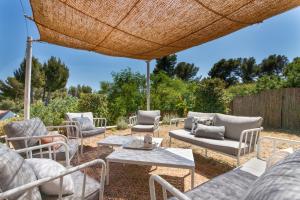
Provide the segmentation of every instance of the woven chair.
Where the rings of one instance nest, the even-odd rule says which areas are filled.
[[[136,116],[133,116],[129,118],[129,124],[131,128],[131,134],[138,133],[152,133],[154,137],[155,132],[157,132],[159,137],[159,128],[160,112],[159,110],[147,111],[139,110]]]
[[[19,200],[24,199],[39,200],[37,199],[48,200],[60,199],[65,200],[73,199],[84,200],[102,200],[104,191],[106,169],[106,165],[103,160],[99,159],[87,162],[75,167],[71,167],[68,151],[69,146],[63,142],[56,142],[35,146],[17,150],[13,150],[2,144],[0,144],[0,156],[1,164],[0,162],[1,177],[0,181],[1,185],[0,195],[0,199],[17,199]],[[57,145],[61,145],[65,150],[65,161],[64,161],[66,169],[55,176],[48,175],[50,176],[37,180],[36,173],[30,164],[28,159],[32,159],[33,152],[45,149],[49,149],[48,154],[48,158],[53,159],[53,151],[50,150]],[[56,195],[48,195],[40,191],[42,186],[48,183],[58,179],[60,180],[59,193]],[[73,194],[67,195],[62,195],[63,189],[62,190],[64,178],[68,175],[71,175],[71,178],[74,185],[74,190]],[[90,167],[101,167],[100,181],[98,181],[86,174],[86,169]],[[19,155],[27,154],[26,159]],[[6,176],[5,180],[2,176]]]
[[[82,113],[66,113],[66,119],[65,124],[70,125],[75,125],[78,127],[79,131],[79,135],[81,142],[81,154],[83,154],[83,150],[84,146],[83,143],[85,138],[86,139],[95,136],[103,134],[105,138],[106,126],[107,122],[106,118],[96,118],[94,117],[92,112],[84,112]],[[83,117],[87,118],[93,123],[93,127],[91,129],[87,130],[83,130],[82,125],[81,126],[80,122],[76,121],[76,118],[81,118]]]
[[[42,121],[38,118],[32,118],[32,119],[20,121],[12,122],[9,123],[4,126],[4,132],[6,135],[5,139],[7,146],[12,147],[16,150],[43,144],[43,141],[47,140],[50,142],[61,140],[65,142],[68,146],[70,160],[77,154],[77,158],[79,161],[78,147],[79,149],[79,131],[77,126],[73,125],[51,126],[46,127]],[[56,152],[54,156],[56,160],[65,160],[65,149],[61,147],[61,148],[56,149]],[[40,157],[42,156],[47,157],[48,153],[47,149],[37,152],[33,152],[33,157]],[[51,132],[54,134],[49,134]]]

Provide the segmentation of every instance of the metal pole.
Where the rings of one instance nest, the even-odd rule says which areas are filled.
[[[31,78],[32,60],[32,37],[27,37],[26,57],[26,64],[25,79],[25,83],[24,100],[24,119],[29,119],[30,117],[30,103],[31,85]]]
[[[146,79],[147,83],[147,110],[150,110],[150,61],[148,61],[150,60],[146,61],[147,67],[147,81]]]

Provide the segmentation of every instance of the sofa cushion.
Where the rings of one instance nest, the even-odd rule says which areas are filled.
[[[153,125],[156,117],[161,115],[159,110],[147,111],[139,110],[137,116],[137,124],[142,125]]]
[[[224,140],[225,127],[223,126],[209,126],[201,124],[198,124],[194,134],[195,134],[196,138],[197,137],[209,138],[219,140]]]
[[[153,132],[154,130],[154,125],[138,125],[140,124],[133,126],[131,129],[132,132]]]
[[[82,131],[81,130],[82,136],[83,137],[90,137],[104,133],[105,133],[105,131],[106,129],[102,127],[96,127],[90,130]]]
[[[260,128],[262,124],[263,119],[260,117],[248,117],[236,116],[221,114],[216,114],[214,118],[214,125],[217,126],[225,126],[225,137],[230,139],[237,140],[238,140],[239,142],[242,131],[247,129]]]
[[[43,122],[38,118],[32,118],[32,119],[14,122],[7,123],[4,127],[4,131],[8,138],[9,137],[22,137],[41,136],[49,134]],[[19,141],[12,141],[12,143],[15,149],[19,149],[26,148],[25,142],[26,141],[23,140]],[[32,139],[28,139],[28,147],[36,145],[38,141],[38,139],[34,139],[30,138]]]
[[[65,196],[62,197],[63,200],[74,200],[81,199],[82,189],[83,185],[82,183],[84,175],[82,172],[78,171],[75,172],[71,174],[74,185],[74,194]],[[85,196],[84,200],[99,200],[99,195],[100,183],[97,181],[88,176],[86,176]],[[42,194],[43,200],[57,200],[57,196],[54,196]]]
[[[67,120],[72,121],[73,118],[80,117],[88,117],[93,123],[93,113],[91,112],[83,112],[81,113],[66,113],[66,116]]]
[[[94,129],[95,127],[92,120],[89,119],[91,118],[85,117],[76,117],[72,119],[72,121],[76,121],[78,122],[80,126],[80,130],[83,131],[88,131]]]
[[[184,121],[184,129],[192,130],[194,121],[194,117],[187,117]]]
[[[213,119],[215,115],[215,113],[210,113],[196,112],[189,111],[187,116],[189,117],[193,117],[204,118]]]
[[[0,190],[4,192],[5,191],[18,187],[23,185],[37,180],[33,170],[27,162],[17,153],[0,143]],[[16,193],[8,199],[23,199],[41,200],[40,190],[36,187],[30,191],[20,192]]]
[[[189,132],[189,131],[183,129],[179,129],[177,130],[173,130],[169,132],[169,136],[182,141],[196,145],[201,147],[220,152],[235,156],[238,154],[239,142],[239,141],[229,139],[225,138],[224,140],[218,140],[206,138],[202,138],[196,137]],[[242,143],[241,148],[242,149],[241,154],[242,155],[245,148],[245,152],[248,152],[248,145],[244,143]]]
[[[300,152],[299,150],[294,153],[290,155],[283,160],[279,162],[269,169],[254,183],[245,196],[244,200],[260,199],[269,200],[275,200],[273,199],[279,200],[300,199]]]
[[[249,173],[243,171],[238,168],[230,171],[224,174],[218,176],[212,179],[185,193],[191,200],[239,200],[243,197],[245,192],[249,189],[249,187],[257,178],[257,177]],[[169,200],[175,200],[178,199],[174,197]]]

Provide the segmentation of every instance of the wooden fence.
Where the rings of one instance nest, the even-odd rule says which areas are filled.
[[[283,89],[269,90],[253,95],[241,97],[236,97],[231,103],[231,114],[235,115],[254,116],[260,116],[264,118],[263,126],[268,128],[272,128],[295,129],[300,130],[300,88],[285,88]]]

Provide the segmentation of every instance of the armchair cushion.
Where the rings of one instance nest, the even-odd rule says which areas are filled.
[[[81,113],[66,113],[66,116],[67,120],[72,121],[73,118],[80,117],[88,117],[93,123],[94,116],[93,118],[93,113],[91,112],[83,112]]]
[[[58,176],[58,175],[66,170],[66,168],[59,163],[55,161],[50,159],[36,158],[32,158],[30,159],[26,159],[27,163],[31,166],[36,175],[38,179],[42,179],[50,176],[51,177]],[[40,186],[40,191],[48,195],[57,195],[58,197],[60,190],[60,179],[56,179],[54,180],[46,183]],[[74,193],[74,186],[71,175],[65,175],[63,179],[62,190],[62,194],[65,195],[69,195]]]
[[[105,133],[105,128],[101,127],[94,127],[93,129],[84,131],[81,131],[82,135],[82,137],[89,137],[97,135],[104,133]]]
[[[81,199],[82,190],[83,184],[82,185],[84,175],[81,171],[77,171],[71,174],[74,185],[74,193],[71,195],[63,196],[62,200],[68,200]],[[85,196],[84,200],[99,200],[99,195],[100,183],[92,178],[88,176],[86,176]],[[42,194],[42,196],[43,200],[57,200],[57,196],[49,195]]]
[[[4,131],[8,138],[9,137],[22,137],[41,136],[49,134],[43,122],[38,118],[32,118],[32,119],[14,122],[7,123],[4,127]],[[24,139],[19,141],[12,141],[12,143],[15,149],[19,149],[26,148]],[[30,138],[32,139],[28,139],[28,147],[36,145],[38,141],[38,139],[34,139]]]
[[[137,120],[137,124],[144,125],[153,125],[155,120],[155,117],[160,116],[160,112],[159,110],[147,111],[140,110],[138,111]]]
[[[72,121],[76,121],[79,122],[81,131],[86,131],[93,130],[95,127],[92,120],[89,119],[91,118],[85,117],[76,117],[72,119]]]
[[[224,140],[225,127],[223,126],[207,126],[202,124],[198,124],[194,134],[195,134],[196,138],[197,137],[209,138],[219,140]]]
[[[231,139],[239,141],[242,131],[247,129],[260,128],[262,124],[263,119],[260,117],[248,117],[236,116],[221,114],[216,114],[214,120],[214,125],[217,126],[225,126],[225,137]]]
[[[154,125],[138,125],[140,124],[133,126],[131,129],[131,131],[136,132],[153,132],[154,130]]]
[[[27,162],[17,153],[0,143],[0,190],[4,192],[5,191],[12,189],[37,180],[33,170]],[[41,199],[41,195],[38,188],[36,186],[33,190],[24,192],[19,192],[14,195],[9,199],[26,199],[39,200]]]

